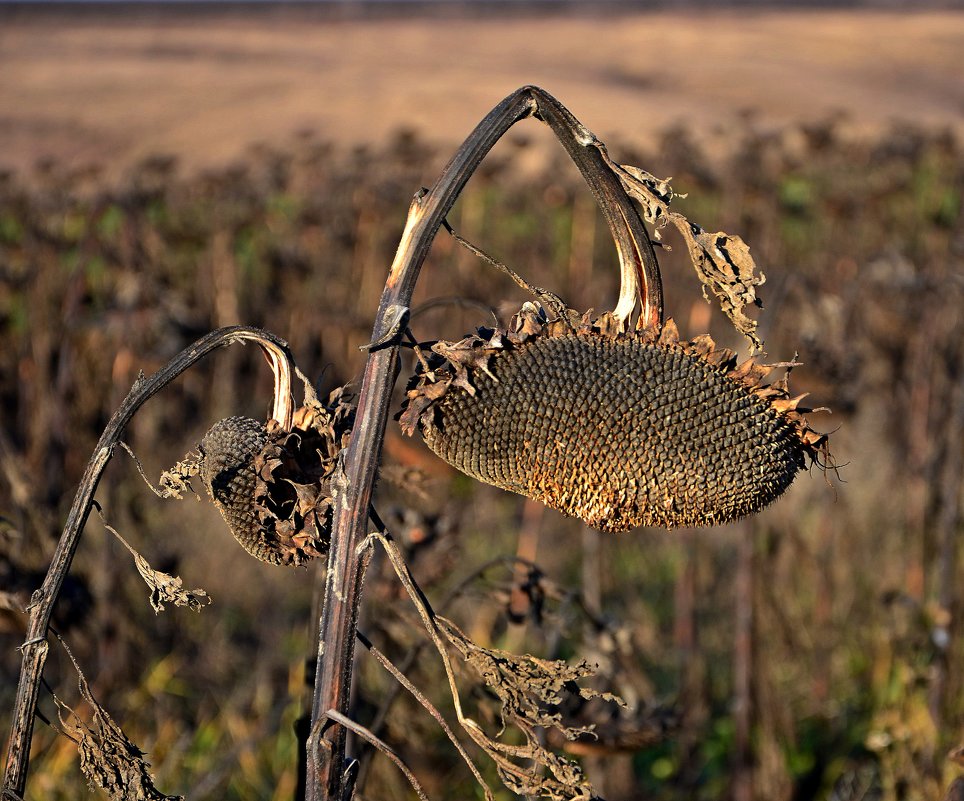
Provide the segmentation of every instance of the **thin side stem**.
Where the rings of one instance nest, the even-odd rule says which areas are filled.
[[[404,775],[421,801],[429,801],[428,797],[412,772],[397,753],[389,746],[368,729],[353,721],[349,718],[333,710],[329,710],[326,717],[338,723],[364,739],[388,757],[399,769]]]
[[[485,795],[485,798],[489,801],[493,798],[491,791],[481,774],[441,713],[429,700],[405,675],[406,671],[396,666],[363,635],[359,631],[358,639],[379,663],[398,681],[400,686],[407,690],[430,715],[434,718],[469,768]]]
[[[276,364],[279,359],[291,360],[287,343],[274,335],[256,328],[236,326],[213,331],[182,351],[150,378],[139,377],[101,435],[77,491],[62,534],[42,586],[34,592],[29,607],[30,615],[25,643],[21,646],[22,662],[13,714],[3,782],[3,793],[24,795],[37,701],[48,650],[47,636],[51,616],[71,564],[92,506],[93,498],[103,472],[131,419],[145,402],[211,351],[229,344],[248,341],[258,343]]]

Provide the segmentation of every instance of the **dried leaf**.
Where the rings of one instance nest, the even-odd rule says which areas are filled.
[[[662,180],[637,167],[615,164],[603,149],[602,154],[608,165],[618,177],[627,193],[641,205],[645,219],[656,227],[655,236],[660,239],[660,227],[671,221],[683,236],[698,276],[704,287],[704,295],[707,288],[717,297],[722,309],[739,332],[748,338],[755,349],[762,349],[762,343],[756,333],[757,323],[742,312],[750,304],[760,305],[755,288],[765,282],[765,275],[757,269],[748,247],[741,238],[723,233],[709,233],[677,212],[670,211],[670,204],[676,195],[669,183],[669,179]]]
[[[685,197],[685,195],[676,195],[669,183],[672,178],[658,179],[650,173],[640,168],[629,165],[619,165],[619,172],[626,172],[633,180],[635,188],[645,187],[645,192],[629,192],[641,204],[646,221],[656,226],[656,238],[659,239],[659,228],[663,222],[663,218],[673,198],[678,196]],[[623,185],[629,191],[624,178]],[[615,166],[611,161],[611,166]]]
[[[476,669],[488,687],[493,690],[502,702],[503,724],[509,721],[559,730],[571,739],[591,731],[592,727],[566,727],[560,714],[549,709],[560,705],[568,695],[575,692],[584,699],[600,698],[622,704],[616,696],[576,685],[576,681],[593,676],[596,669],[584,660],[573,664],[560,660],[547,660],[479,646],[471,640],[453,623],[445,618],[437,616],[440,627],[465,661]]]
[[[394,541],[385,533],[376,533],[375,537],[381,542],[398,577],[416,608],[431,639],[443,661],[459,722],[462,728],[493,761],[503,784],[516,795],[536,796],[556,801],[597,798],[578,763],[547,749],[542,743],[541,730],[562,731],[568,739],[590,731],[591,727],[572,728],[563,724],[560,716],[550,708],[575,693],[584,698],[596,697],[615,700],[613,696],[578,687],[576,680],[593,672],[585,663],[572,666],[565,663],[482,648],[471,641],[450,621],[435,614],[415,581]],[[526,739],[524,745],[510,744],[489,737],[477,723],[464,715],[459,691],[455,680],[449,645],[478,670],[486,683],[501,700],[503,724],[516,727]],[[487,787],[466,756],[488,799],[493,798]],[[447,732],[444,722],[436,715]]]
[[[150,603],[156,614],[165,609],[164,602],[171,602],[178,606],[186,606],[196,611],[211,603],[211,599],[203,589],[184,590],[181,578],[153,569],[144,557],[131,548],[138,571],[151,590]]]
[[[205,591],[200,588],[188,591],[182,589],[182,579],[153,569],[147,560],[124,539],[115,528],[108,524],[98,503],[94,502],[94,506],[105,528],[119,540],[133,556],[138,571],[151,590],[150,602],[156,614],[165,609],[164,602],[172,602],[177,606],[187,606],[196,612],[212,601]]]
[[[189,479],[199,473],[199,466],[200,454],[196,452],[189,453],[170,470],[163,472],[160,478],[159,487],[155,487],[148,478],[139,459],[130,446],[122,441],[118,443],[122,449],[126,451],[133,461],[143,481],[154,494],[161,498],[182,500],[184,493],[189,491],[194,492]]]
[[[99,786],[115,801],[182,801],[184,796],[168,796],[156,788],[143,754],[111,720],[103,721],[106,714],[102,711],[95,715],[95,728],[83,727],[78,746],[81,770],[87,778],[90,787]],[[112,730],[107,724],[113,725]]]
[[[678,229],[686,241],[693,264],[704,287],[704,296],[707,288],[718,298],[722,309],[739,332],[748,338],[755,349],[762,349],[762,343],[756,333],[757,323],[742,312],[747,305],[760,305],[754,288],[765,283],[765,274],[756,272],[756,266],[747,246],[740,237],[728,235],[722,232],[710,233],[693,224],[677,212],[670,212],[667,217]]]
[[[745,361],[738,366],[730,373],[730,377],[750,388],[758,386],[763,379],[769,374],[772,368],[768,365],[757,363],[754,359],[750,358]]]
[[[78,674],[78,684],[81,696],[94,709],[91,721],[86,723],[68,706],[55,696],[61,723],[78,744],[81,768],[91,789],[98,787],[104,790],[113,801],[183,801],[183,796],[169,796],[156,789],[144,752],[136,746],[92,695],[87,680],[66,644],[61,640]]]
[[[438,354],[458,368],[462,368],[463,375],[466,369],[475,369],[480,370],[491,378],[497,381],[496,377],[489,371],[489,361],[490,353],[483,339],[477,336],[469,336],[453,344],[441,341],[432,346],[432,351]],[[492,339],[488,338],[490,344]]]
[[[803,399],[809,395],[809,393],[803,393],[799,395],[791,398],[783,398],[773,401],[772,406],[780,413],[796,410]]]
[[[716,346],[715,342],[709,334],[701,334],[694,337],[690,343],[695,353],[700,356],[705,358],[709,354],[715,350]]]

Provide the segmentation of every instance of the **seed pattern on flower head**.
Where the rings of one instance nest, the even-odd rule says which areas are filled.
[[[799,470],[825,450],[826,438],[810,430],[783,383],[766,386],[759,382],[770,368],[750,362],[737,367],[732,352],[717,349],[709,336],[681,343],[670,321],[659,339],[640,333],[613,335],[587,324],[575,329],[545,325],[520,338],[484,332],[473,346],[465,339],[455,351],[448,343],[433,350],[462,359],[422,375],[409,393],[403,424],[411,432],[417,424],[430,448],[456,468],[487,483],[531,497],[604,531],[620,531],[642,525],[672,528],[726,523],[764,508],[788,487]],[[532,319],[520,328],[533,331]]]
[[[200,475],[205,486],[232,533],[250,554],[265,560],[262,544],[257,536],[259,525],[253,500],[257,475],[254,465],[254,455],[262,450],[268,438],[264,424],[250,418],[237,416],[221,420],[214,424],[201,441],[199,449],[202,455]]]

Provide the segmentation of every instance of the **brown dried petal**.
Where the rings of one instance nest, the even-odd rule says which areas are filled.
[[[422,415],[433,403],[444,395],[448,387],[448,382],[443,380],[438,381],[433,374],[431,382],[418,389],[409,392],[406,408],[399,418],[399,422],[402,430],[405,434],[411,436],[415,431]]]
[[[730,373],[730,377],[750,388],[757,386],[771,371],[770,366],[757,363],[754,359],[750,358],[743,362]]]
[[[680,339],[678,328],[674,320],[670,317],[664,324],[657,343],[661,346],[671,346],[677,344]]]

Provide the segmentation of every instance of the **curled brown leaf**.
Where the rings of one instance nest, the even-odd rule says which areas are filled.
[[[165,609],[164,602],[170,602],[177,606],[185,606],[197,612],[203,607],[211,603],[211,599],[203,589],[184,590],[181,578],[152,568],[143,556],[131,549],[138,571],[151,591],[150,602],[156,614]]]
[[[183,796],[169,796],[156,789],[144,752],[133,743],[93,695],[86,679],[71,651],[62,640],[60,640],[78,674],[78,684],[81,697],[94,710],[90,721],[85,721],[71,708],[54,695],[60,721],[68,735],[77,742],[81,768],[91,789],[98,787],[105,791],[113,801],[183,801]]]
[[[627,193],[640,204],[646,221],[655,226],[655,238],[660,239],[660,228],[670,222],[678,229],[687,245],[689,254],[706,295],[707,289],[716,297],[722,309],[737,330],[748,339],[755,350],[762,350],[762,342],[756,333],[757,323],[742,311],[749,305],[760,305],[755,289],[766,281],[765,275],[758,270],[747,245],[741,238],[721,232],[713,233],[706,231],[677,212],[669,210],[674,197],[685,197],[674,192],[667,179],[659,179],[642,169],[614,162],[603,149],[603,156],[609,166],[616,174]]]
[[[118,539],[133,556],[137,570],[151,591],[150,602],[156,614],[163,611],[165,602],[173,603],[177,606],[186,606],[196,611],[211,603],[211,599],[203,589],[184,590],[181,578],[153,569],[148,561],[135,549],[127,541],[115,528],[108,524],[98,503],[94,502],[94,506],[105,528]]]

